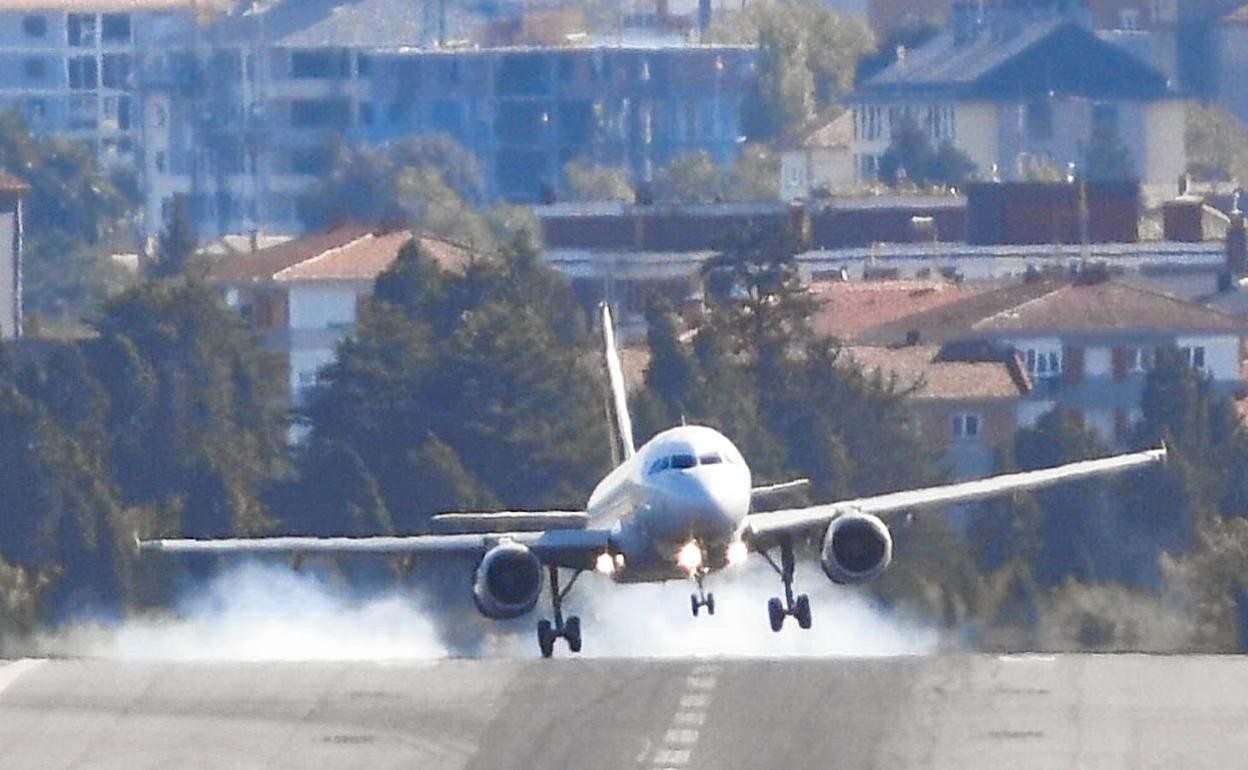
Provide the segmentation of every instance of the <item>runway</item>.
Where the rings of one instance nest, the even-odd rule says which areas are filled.
[[[116,768],[590,768],[639,770],[734,768],[1221,768],[1242,766],[1248,753],[1248,662],[1241,658],[1117,656],[936,656],[869,659],[492,660],[374,663],[163,663],[73,659],[0,661],[0,768]]]

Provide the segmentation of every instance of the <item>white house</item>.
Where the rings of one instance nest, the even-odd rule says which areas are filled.
[[[22,199],[29,191],[28,185],[19,179],[0,172],[0,339],[11,339],[22,335]]]
[[[788,141],[780,156],[781,168],[780,197],[786,201],[812,198],[812,194],[846,192],[857,186],[858,181],[854,172],[852,148],[854,113],[847,111],[832,120],[815,126],[794,136]]]
[[[894,64],[865,82],[853,96],[853,156],[858,179],[873,180],[896,129],[909,120],[926,132],[933,144],[948,142],[971,157],[980,178],[1022,182],[1055,172],[1064,176],[1071,164],[1083,165],[1094,135],[1107,138],[1126,151],[1130,176],[1141,183],[1145,197],[1155,201],[1170,197],[1177,179],[1186,169],[1184,103],[1157,70],[1068,17],[1034,17],[1001,11],[1002,16],[953,14],[950,26],[924,47],[905,53]]]
[[[222,289],[226,299],[264,338],[267,348],[281,355],[286,365],[290,403],[297,406],[316,382],[319,370],[334,360],[337,344],[354,331],[362,299],[368,296],[378,275],[385,270],[414,236],[406,230],[378,234],[359,226],[345,226],[326,232],[316,233],[253,252],[224,259],[211,270],[210,279]],[[418,235],[421,247],[444,267],[459,270],[474,256],[468,248],[429,235]]]

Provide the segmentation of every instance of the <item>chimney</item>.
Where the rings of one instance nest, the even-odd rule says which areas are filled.
[[[1248,234],[1245,230],[1245,217],[1239,206],[1240,193],[1237,191],[1234,199],[1235,203],[1231,213],[1226,236],[1225,247],[1225,260],[1226,270],[1235,277],[1244,274],[1248,265]]]

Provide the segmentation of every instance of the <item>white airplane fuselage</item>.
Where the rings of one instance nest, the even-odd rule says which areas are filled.
[[[659,433],[598,484],[585,507],[594,527],[611,527],[621,557],[611,576],[622,583],[687,578],[698,570],[690,568],[688,551],[682,566],[679,553],[692,542],[699,550],[700,570],[705,573],[723,566],[728,562],[728,551],[749,512],[751,500],[751,473],[744,459],[732,442],[716,430],[701,426],[680,426]]]

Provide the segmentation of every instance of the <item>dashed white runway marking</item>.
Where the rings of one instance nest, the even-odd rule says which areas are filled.
[[[699,728],[704,726],[720,668],[717,663],[702,663],[693,668],[685,680],[685,693],[680,697],[678,711],[674,714],[671,727],[665,733],[661,747],[653,754],[651,770],[682,770],[689,764],[700,735]]]

